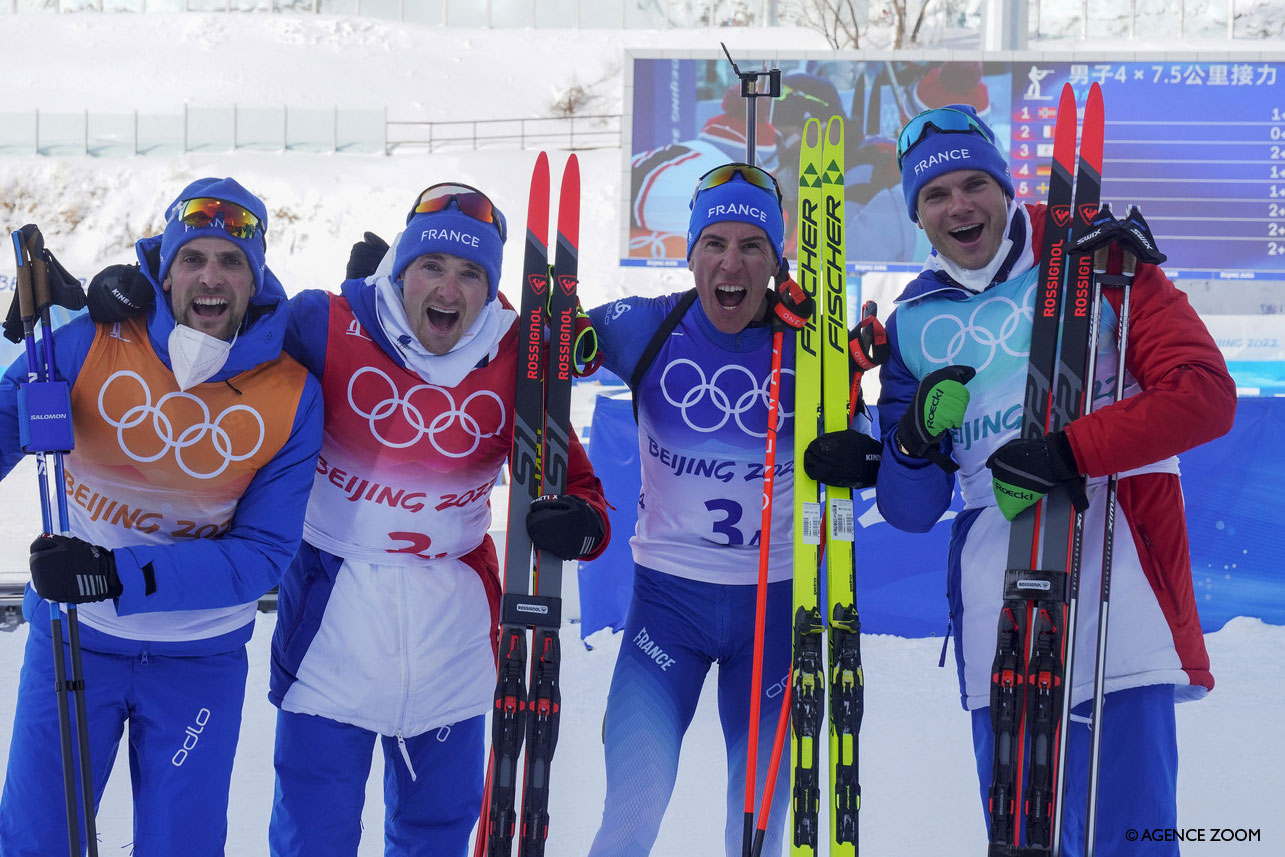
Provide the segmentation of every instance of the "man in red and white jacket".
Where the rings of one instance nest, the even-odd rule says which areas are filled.
[[[1086,477],[1089,508],[1085,522],[1074,674],[1067,683],[1074,707],[1069,731],[1063,855],[1082,854],[1088,731],[1084,718],[1092,690],[1107,475],[1120,474],[1113,561],[1110,646],[1107,654],[1097,855],[1130,853],[1125,828],[1174,828],[1177,754],[1173,703],[1203,696],[1213,685],[1194,598],[1177,454],[1228,432],[1235,414],[1235,388],[1218,348],[1184,295],[1154,265],[1139,265],[1134,283],[1125,365],[1120,366],[1115,341],[1120,290],[1106,290],[1091,413],[1038,440],[1019,440],[1045,207],[1015,204],[1007,165],[990,130],[967,105],[950,105],[913,119],[898,146],[909,213],[935,247],[922,272],[903,292],[887,324],[892,356],[881,371],[880,425],[885,447],[877,484],[878,507],[887,521],[905,531],[924,532],[933,526],[950,504],[956,476],[929,459],[940,454],[954,459],[965,509],[952,523],[948,591],[963,705],[970,712],[984,807],[992,774],[991,680],[1009,537],[1009,522],[1024,506],[1011,500],[1011,486],[1020,485],[1027,506],[1057,485]],[[1111,404],[1116,371],[1126,372],[1125,400]],[[1120,250],[1112,249],[1111,270],[1120,270]]]

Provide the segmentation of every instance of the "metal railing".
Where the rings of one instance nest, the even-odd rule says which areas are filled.
[[[439,121],[389,120],[384,109],[341,110],[337,109],[256,108],[235,106],[218,108],[189,107],[177,114],[109,113],[40,111],[0,112],[0,156],[15,155],[118,157],[246,150],[255,151],[357,153],[433,152],[444,149],[531,148],[578,150],[621,147],[621,115],[613,114],[562,117]]]
[[[579,150],[603,148],[617,148],[621,146],[621,116],[604,114],[584,116],[430,122],[410,121],[388,121],[386,136],[385,151],[391,154],[399,149],[425,150],[430,153],[445,148],[466,148],[475,150],[489,147],[552,148]]]

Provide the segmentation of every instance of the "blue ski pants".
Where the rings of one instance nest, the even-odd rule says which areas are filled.
[[[725,840],[728,857],[742,854],[746,763],[754,634],[756,587],[723,585],[692,581],[636,565],[632,600],[611,684],[605,716],[606,795],[602,822],[589,853],[593,857],[646,857],[651,851],[676,782],[681,743],[694,715],[703,682],[712,663],[718,663],[718,707],[728,761]],[[763,794],[781,701],[789,671],[792,583],[786,580],[768,586],[756,783],[756,803]],[[789,749],[780,761],[763,854],[779,854],[789,801]]]
[[[384,755],[385,857],[464,857],[470,834],[478,819],[482,801],[485,716],[478,716],[404,740],[404,755],[398,739],[323,717],[278,711],[274,756],[276,788],[269,830],[269,846],[272,857],[352,857],[357,854],[361,833],[361,816],[376,738],[381,740]]]
[[[127,722],[134,813],[132,857],[221,857],[224,853],[230,780],[241,721],[247,671],[246,649],[213,655],[176,657],[151,655],[142,641],[136,655],[109,654],[82,649],[86,708],[95,808],[108,779]],[[45,857],[68,854],[68,839],[52,639],[47,632],[31,625],[22,666],[6,778],[0,804],[0,854],[4,857]],[[78,757],[74,763],[78,809],[81,805]],[[70,676],[70,651],[63,649]],[[79,837],[84,854],[84,824]],[[73,730],[73,755],[78,756]]]
[[[1151,685],[1107,693],[1103,705],[1095,855],[1099,857],[1174,857],[1179,854],[1178,842],[1131,841],[1126,832],[1176,828],[1177,749],[1173,685]],[[1080,857],[1084,854],[1091,700],[1074,707],[1068,732],[1065,813],[1063,817],[1062,857]],[[972,711],[972,731],[986,825],[989,830],[988,793],[992,779],[993,733],[988,707]]]

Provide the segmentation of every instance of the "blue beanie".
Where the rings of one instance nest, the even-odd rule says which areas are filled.
[[[761,228],[766,234],[779,262],[784,257],[784,224],[780,203],[775,194],[757,186],[737,175],[723,184],[697,193],[690,203],[691,212],[687,237],[687,257],[688,261],[703,230],[712,224],[727,221],[739,221]]]
[[[502,264],[502,254],[505,241],[496,225],[475,219],[454,207],[439,211],[409,215],[405,229],[395,251],[392,276],[394,281],[400,281],[406,269],[419,256],[434,253],[447,254],[462,258],[481,266],[488,276],[488,303],[497,297]],[[492,203],[493,211],[500,223],[504,224],[504,217]]]
[[[262,289],[265,264],[266,232],[268,221],[266,209],[262,201],[248,191],[232,178],[219,179],[210,177],[197,180],[188,185],[166,209],[166,224],[161,238],[159,279],[163,284],[178,250],[191,240],[206,237],[218,238],[230,241],[243,250],[253,274],[256,294]],[[255,215],[260,220],[260,229],[248,238],[239,238],[226,231],[222,223],[215,221],[203,226],[189,226],[180,219],[182,203],[199,198],[211,198],[238,205]]]
[[[901,162],[903,192],[910,219],[917,223],[917,198],[924,185],[945,174],[960,170],[977,170],[989,174],[1011,199],[1015,197],[1009,167],[1003,153],[986,138],[975,132],[940,132],[930,129],[923,138],[912,146],[904,155]],[[963,104],[950,104],[944,108],[968,114],[994,138],[990,127],[981,120],[972,106]]]

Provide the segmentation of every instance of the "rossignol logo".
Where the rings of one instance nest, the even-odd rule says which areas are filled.
[[[182,745],[172,758],[171,763],[176,767],[181,767],[186,760],[190,752],[196,748],[200,737],[211,716],[210,710],[202,707],[198,712],[193,724],[185,727]]]
[[[1090,203],[1081,203],[1078,208],[1081,219],[1085,222],[1089,222],[1097,215],[1098,209],[1097,205]]]
[[[1048,581],[1040,580],[1023,579],[1016,582],[1016,588],[1019,590],[1044,591],[1044,592],[1051,591],[1051,585]]]
[[[516,612],[540,615],[547,615],[549,611],[548,607],[542,604],[520,603],[515,606]]]
[[[1050,207],[1049,212],[1056,226],[1065,227],[1071,222],[1071,208],[1067,205],[1055,205]]]
[[[707,219],[713,220],[717,218],[732,215],[738,215],[752,218],[764,223],[768,222],[766,211],[756,206],[745,204],[720,204],[709,207],[707,211]]]
[[[934,154],[916,163],[914,169],[916,175],[934,166],[955,161],[970,160],[972,151],[968,148],[957,148]]]
[[[528,285],[536,295],[542,295],[547,287],[548,283],[548,277],[543,274],[528,274]]]

